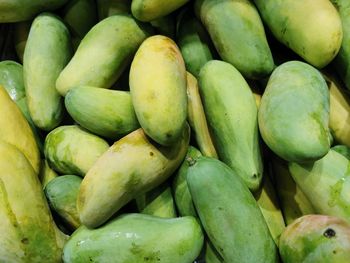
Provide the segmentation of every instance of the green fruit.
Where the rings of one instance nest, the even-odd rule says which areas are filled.
[[[176,43],[169,38],[160,35],[150,37],[142,43],[135,56],[130,69],[130,89],[132,100],[138,120],[145,133],[155,141],[161,145],[168,146],[178,141],[186,124],[187,110],[186,79],[186,71],[184,62]]]
[[[216,159],[208,157],[199,157],[198,159],[190,163],[187,176],[187,181],[194,204],[204,229],[212,243],[225,262],[277,262],[277,250],[263,216],[252,194],[239,176],[226,165],[220,161]]]
[[[255,3],[264,21],[278,41],[290,48],[309,63],[316,67],[321,68],[327,65],[337,54],[341,46],[343,34],[341,21],[337,11],[328,0],[321,0],[317,1],[311,0],[254,0]]]
[[[55,87],[56,80],[62,70],[68,62],[71,56],[71,47],[69,31],[61,20],[53,14],[45,13],[35,18],[31,26],[24,54],[24,59],[23,72],[26,95],[29,111],[35,125],[44,130],[49,131],[58,126],[63,116],[64,111],[61,97]]]
[[[203,242],[203,235],[200,226],[193,217],[187,217],[167,219],[148,215],[138,214],[124,214],[114,219],[101,227],[97,229],[89,229],[82,225],[71,237],[64,248],[63,261],[73,263],[84,263],[89,262],[108,263],[113,262],[117,263],[140,262],[154,262],[171,263],[175,262],[188,263],[192,263],[200,252]]]
[[[56,172],[52,169],[51,168],[48,164],[48,162],[44,159],[43,161],[42,159],[41,170],[40,168],[39,178],[42,185],[43,190],[47,184],[52,180],[58,176]]]
[[[131,10],[134,17],[141,21],[145,22],[154,20],[158,18],[163,17],[171,13],[182,6],[190,0],[174,0],[170,1],[156,0],[132,0],[131,6]]]
[[[321,215],[308,215],[298,219],[292,224],[288,226],[282,235],[280,241],[280,254],[284,263],[309,263],[313,262],[332,263],[345,263],[349,262],[350,256],[350,224],[336,217],[333,217]]]
[[[263,175],[263,167],[260,150],[257,117],[257,106],[253,94],[245,80],[238,70],[228,63],[220,61],[210,61],[204,65],[199,75],[199,88],[206,116],[212,135],[216,149],[221,160],[233,169],[235,173],[241,177],[252,192],[258,189]]]
[[[48,262],[60,262],[62,250],[58,234],[49,209],[42,191],[40,183],[36,173],[24,155],[14,146],[5,142],[0,140],[0,167],[1,171],[0,176],[0,229],[1,233],[0,240],[0,262],[14,262],[22,263],[31,262],[35,263]]]
[[[335,145],[337,146],[333,146],[331,149],[341,154],[349,160],[350,160],[350,148],[348,146],[342,145]]]
[[[206,241],[205,246],[205,262],[208,263],[223,263],[224,261],[217,251],[215,249],[211,243],[209,242],[211,241]]]
[[[282,158],[288,161],[300,162],[313,161],[321,158],[329,151],[330,145],[328,124],[329,122],[329,93],[327,85],[321,74],[313,67],[305,63],[297,61],[291,61],[278,66],[271,75],[264,93],[262,97],[258,116],[260,132],[265,142],[273,152]]]
[[[53,179],[46,185],[45,189],[45,194],[49,204],[52,209],[60,215],[63,219],[72,229],[77,229],[80,225],[79,216],[77,211],[76,204],[77,197],[80,185],[82,180],[81,177],[73,175],[63,175]]]
[[[131,100],[130,92],[124,91],[111,90],[82,86],[73,89],[68,92],[65,98],[65,105],[68,112],[75,121],[85,128],[98,135],[112,139],[118,139],[139,128],[139,126]]]
[[[207,30],[221,58],[225,61],[236,67],[245,77],[257,79],[262,78],[270,74],[274,67],[273,59],[266,37],[263,25],[256,7],[248,0],[195,0],[195,9],[197,17],[200,19]]]
[[[44,150],[46,159],[51,167],[58,172],[64,174],[72,174],[84,176],[101,155],[107,150],[109,146],[108,143],[99,137],[88,132],[75,125],[69,126],[61,126],[55,129],[48,134],[45,140]]]
[[[68,91],[77,86],[93,86],[103,88],[110,88],[118,78],[126,67],[131,61],[134,54],[141,43],[149,34],[148,27],[138,22],[130,16],[126,15],[117,15],[107,18],[96,24],[86,35],[81,42],[76,52],[71,60],[58,77],[56,84],[56,88],[61,95],[65,96]]]
[[[96,162],[86,175],[81,185],[77,203],[78,210],[81,222],[85,225],[91,228],[96,227],[105,222],[122,207],[130,201],[141,194],[149,191],[164,182],[178,167],[181,163],[186,153],[189,141],[189,128],[188,124],[183,131],[180,140],[170,147],[163,147],[148,138],[142,129],[136,130],[113,144]]]

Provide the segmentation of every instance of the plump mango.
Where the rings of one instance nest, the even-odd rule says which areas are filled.
[[[336,217],[320,215],[308,215],[298,219],[292,224],[288,226],[282,235],[280,241],[280,254],[284,263],[304,263],[311,262],[334,263],[348,263],[350,258],[350,224],[347,222]]]
[[[321,74],[313,67],[305,63],[297,61],[289,61],[277,67],[272,74],[268,82],[260,103],[258,118],[260,132],[264,141],[274,153],[285,160],[297,162],[313,161],[321,158],[327,153],[330,147],[329,130],[329,91],[326,83]]]
[[[88,227],[97,227],[106,221],[124,205],[139,195],[151,190],[162,183],[178,168],[186,154],[189,141],[189,129],[188,124],[182,132],[182,136],[175,144],[170,147],[163,147],[148,138],[142,129],[136,130],[113,144],[97,161],[89,171],[82,182],[79,193],[77,203],[78,210],[81,222]]]
[[[73,119],[83,127],[98,135],[112,139],[118,139],[139,128],[139,124],[136,117],[129,92],[125,91],[110,90],[92,87],[81,86],[73,89],[68,92],[65,98],[65,105],[67,110]]]
[[[130,89],[132,100],[138,121],[148,136],[161,145],[168,146],[178,141],[186,124],[187,112],[186,77],[186,71],[184,62],[179,49],[175,43],[168,37],[158,35],[150,37],[142,43],[135,56],[130,69]]]
[[[341,46],[343,36],[342,25],[339,14],[336,9],[329,0],[321,0],[317,1],[311,0],[254,0],[255,3],[264,21],[276,38],[285,45],[290,48],[309,63],[318,68],[322,68],[332,61],[337,54]]]
[[[84,176],[100,156],[107,150],[109,146],[107,142],[101,138],[86,131],[75,125],[69,126],[61,126],[55,129],[48,134],[45,140],[44,150],[45,156],[50,166],[59,173],[66,174],[72,174]]]
[[[140,214],[124,214],[114,219],[98,229],[89,229],[82,225],[71,237],[64,248],[63,261],[67,263],[84,263],[89,262],[108,263],[113,262],[117,263],[140,262],[154,262],[171,263],[175,262],[188,263],[193,262],[200,252],[203,244],[203,234],[200,226],[193,217],[185,217],[169,219]]]
[[[263,25],[256,7],[248,0],[195,0],[195,10],[197,15],[200,19],[207,30],[221,58],[225,61],[236,67],[245,77],[257,79],[267,76],[274,69],[274,62],[266,37]]]
[[[96,24],[86,35],[81,42],[75,54],[68,64],[63,70],[56,81],[56,88],[61,95],[65,96],[68,91],[74,87],[83,85],[104,88],[110,88],[118,78],[126,67],[131,61],[134,54],[141,43],[149,34],[150,28],[138,22],[131,16],[124,14],[109,17]]]

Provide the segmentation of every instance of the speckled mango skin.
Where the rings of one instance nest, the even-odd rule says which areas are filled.
[[[313,67],[303,62],[295,61],[289,61],[277,67],[272,74],[268,82],[260,104],[258,116],[259,127],[262,138],[272,151],[280,157],[288,161],[301,162],[314,161],[324,156],[328,151],[330,147],[329,132],[329,108],[330,102],[329,91],[326,83],[321,74]]]
[[[193,217],[185,217],[168,219],[141,214],[124,214],[114,219],[98,229],[89,229],[82,225],[71,237],[64,248],[63,261],[66,263],[84,263],[89,262],[108,263],[112,262],[119,263],[124,263],[147,262],[153,263],[157,262],[168,263],[178,262],[185,263],[189,263],[193,262],[200,252],[203,244],[203,234],[200,226]]]
[[[311,263],[315,262],[330,263],[348,263],[350,258],[350,224],[347,222],[336,217],[321,215],[307,215],[296,220],[293,224],[289,225],[281,236],[280,241],[280,254],[284,263]]]
[[[155,141],[161,145],[168,146],[178,141],[186,124],[187,112],[187,97],[186,90],[187,82],[185,65],[180,51],[175,42],[169,38],[161,35],[156,35],[145,40],[140,47],[135,56],[131,66],[129,78],[131,96],[137,118],[145,133]]]
[[[343,35],[342,26],[339,14],[336,9],[329,0],[322,0],[318,1],[310,0],[254,0],[263,20],[277,39],[285,45],[290,48],[309,63],[318,68],[322,68],[328,64],[337,54],[341,46]]]
[[[137,196],[150,190],[164,182],[180,165],[186,154],[189,142],[189,127],[187,124],[178,142],[169,147],[161,146],[147,137],[141,128],[129,134],[113,144],[97,161],[91,168],[82,182],[78,196],[77,205],[81,223],[91,228],[97,227],[106,221],[122,207]]]
[[[305,164],[289,163],[289,170],[298,187],[303,191],[311,203],[315,210],[315,212],[326,215],[335,216],[342,218],[350,223],[350,177],[349,160],[339,153],[331,149],[323,158],[313,163]]]
[[[71,125],[67,126],[61,126],[55,129],[48,134],[45,140],[44,150],[45,156],[50,166],[56,171],[63,174],[73,174],[83,176],[85,175],[99,157],[107,150],[109,146],[107,142],[101,138],[84,130],[76,125]]]
[[[0,166],[1,170],[0,175],[0,229],[1,233],[0,240],[0,262],[32,263],[51,262],[61,262],[61,258],[62,248],[56,230],[50,211],[43,194],[40,182],[37,175],[28,161],[25,157],[16,147],[1,140],[0,141]]]

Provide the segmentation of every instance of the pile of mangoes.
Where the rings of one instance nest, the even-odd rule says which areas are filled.
[[[0,0],[0,201],[0,263],[53,263],[57,262],[86,263],[135,263],[146,262],[179,263],[205,262],[210,263],[350,263],[350,0]]]

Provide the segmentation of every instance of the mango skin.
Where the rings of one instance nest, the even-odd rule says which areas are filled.
[[[62,119],[64,111],[62,98],[55,88],[55,83],[57,78],[62,70],[70,60],[72,54],[70,38],[70,34],[64,23],[55,15],[48,13],[44,13],[35,18],[31,26],[25,49],[24,56],[23,72],[25,89],[29,111],[35,125],[44,130],[49,131],[58,126]]]
[[[180,137],[185,126],[187,117],[186,72],[185,65],[180,51],[174,41],[167,37],[158,35],[147,38],[142,44],[138,50],[131,65],[129,79],[130,89],[132,100],[137,118],[145,133],[155,141],[161,145],[168,146],[176,142]]]
[[[45,156],[50,166],[56,171],[63,174],[72,174],[84,176],[100,156],[107,150],[109,146],[107,142],[101,138],[86,131],[75,125],[69,125],[67,126],[61,126],[55,129],[48,134],[45,140],[44,150]]]
[[[315,2],[314,0],[254,0],[264,22],[269,28],[278,41],[290,48],[309,63],[318,68],[322,68],[329,64],[337,54],[341,46],[343,35],[342,26],[339,14],[336,9],[329,0],[323,0]]]
[[[175,144],[170,147],[163,147],[148,138],[141,128],[129,134],[113,144],[96,162],[86,175],[81,185],[77,202],[77,206],[81,222],[85,225],[91,228],[97,227],[106,221],[123,206],[139,195],[151,190],[165,181],[180,165],[186,154],[188,146],[190,133],[188,124],[182,132],[181,139]]]
[[[154,0],[132,0],[131,7],[131,11],[134,17],[141,21],[148,22],[167,15],[179,8],[183,5],[187,3],[189,0],[174,0],[170,1]]]
[[[263,25],[256,7],[248,0],[195,0],[195,11],[197,16],[202,22],[204,26],[207,30],[221,58],[234,66],[247,78],[259,79],[267,76],[274,68],[274,62],[266,37]]]
[[[167,263],[178,262],[189,263],[193,262],[200,252],[203,242],[203,235],[200,226],[193,217],[186,217],[170,219],[161,218],[148,215],[138,214],[123,214],[97,229],[89,229],[82,225],[71,237],[64,248],[63,259],[64,262],[77,263],[93,262],[106,263],[112,262],[119,263],[144,262],[158,262]]]
[[[138,22],[130,16],[125,14],[120,14],[105,19],[98,23],[85,35],[73,57],[68,64],[63,70],[57,79],[56,83],[56,87],[59,93],[63,96],[72,88],[83,85],[104,88],[110,88],[119,77],[126,67],[131,61],[134,54],[141,43],[151,32],[150,28]]]
[[[1,140],[0,141],[0,166],[1,170],[0,177],[0,228],[1,232],[0,243],[0,262],[17,262],[22,263],[31,262],[35,263],[46,262],[55,262],[59,263],[61,259],[62,248],[59,239],[58,233],[45,198],[42,191],[40,182],[36,173],[26,158],[16,147]]]
[[[130,93],[126,91],[110,90],[93,87],[81,86],[73,89],[68,92],[65,98],[65,106],[71,117],[78,123],[85,128],[98,135],[111,139],[118,139],[137,129],[139,126],[132,103]]]
[[[257,106],[253,94],[244,78],[236,68],[227,62],[213,60],[205,64],[201,70],[199,76],[199,89],[209,128],[212,132],[212,136],[219,158],[230,167],[243,179],[246,184],[252,191],[256,191],[260,185],[263,173],[263,167],[260,150],[257,117]]]
[[[271,75],[264,93],[262,97],[258,115],[259,127],[262,138],[272,151],[285,160],[295,162],[299,162],[314,161],[321,158],[328,152],[330,147],[329,130],[329,111],[330,104],[329,91],[326,83],[321,74],[313,67],[305,63],[297,61],[291,61],[278,66]]]
[[[308,262],[341,263],[345,263],[349,262],[350,254],[350,224],[347,222],[336,217],[321,215],[307,215],[296,220],[293,224],[289,225],[281,236],[280,243],[280,251],[281,257],[284,263],[292,263],[297,262],[304,263]]]

